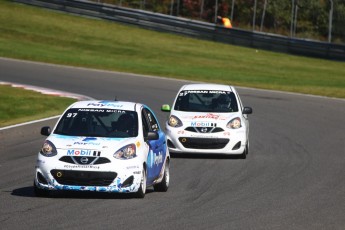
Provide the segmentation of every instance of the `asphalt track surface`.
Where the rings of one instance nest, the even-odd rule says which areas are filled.
[[[171,183],[168,192],[164,193],[153,192],[151,188],[144,199],[132,199],[126,196],[82,193],[58,193],[49,198],[39,198],[34,196],[32,186],[36,156],[44,138],[38,133],[41,126],[54,124],[55,119],[0,131],[0,229],[247,229],[345,229],[345,101],[343,100],[241,88],[237,88],[245,105],[252,106],[254,112],[250,117],[250,153],[245,160],[215,156],[173,157],[171,164]],[[162,126],[168,114],[159,111],[162,103],[171,103],[178,88],[186,82],[124,74],[17,61],[4,59],[0,59],[0,80],[49,88],[81,94],[100,99],[111,99],[115,98],[146,103],[157,112]]]

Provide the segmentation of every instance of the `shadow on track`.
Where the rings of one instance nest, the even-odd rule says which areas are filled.
[[[231,160],[229,159],[235,160],[233,159],[239,160],[243,160],[240,155],[234,155],[216,154],[208,154],[202,153],[204,154],[192,153],[170,153],[170,156],[173,158],[178,158],[195,159],[217,159],[221,160],[222,159],[226,159]]]
[[[27,187],[19,188],[12,191],[11,195],[16,196],[23,197],[27,197],[34,198],[34,197],[42,199],[52,198],[56,198],[58,199],[62,198],[67,199],[133,199],[131,198],[136,199],[133,193],[112,193],[100,192],[78,191],[51,191],[48,197],[39,197],[35,196],[34,190],[34,186],[29,186]],[[147,188],[146,192],[146,196],[147,195],[154,192],[153,188]]]

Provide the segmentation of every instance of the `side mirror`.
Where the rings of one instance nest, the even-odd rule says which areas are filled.
[[[168,112],[172,111],[171,110],[170,105],[166,104],[163,104],[161,108],[161,111]]]
[[[252,114],[252,112],[253,112],[251,107],[244,107],[242,113],[245,114]]]
[[[48,136],[51,134],[51,128],[49,126],[45,126],[41,128],[41,135]]]
[[[152,140],[158,140],[159,138],[159,136],[157,132],[154,132],[150,131],[149,133],[148,131],[146,138],[145,136],[145,141]]]

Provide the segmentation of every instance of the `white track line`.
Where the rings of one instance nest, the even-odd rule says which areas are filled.
[[[96,100],[92,98],[84,95],[71,93],[67,92],[50,89],[29,85],[13,83],[0,81],[0,85],[8,85],[17,88],[21,88],[27,90],[31,90],[37,92],[39,92],[46,95],[51,95],[55,96],[73,98],[79,100]],[[0,127],[0,131],[8,129],[35,123],[48,120],[55,119],[60,117],[60,115],[59,115],[51,117],[37,120],[22,123],[1,128]]]
[[[11,129],[9,128],[14,128],[22,126],[36,123],[49,120],[55,119],[60,117],[60,115],[57,115],[57,116],[41,119],[27,122],[14,125],[8,126],[1,128],[0,127],[0,131],[2,130]]]

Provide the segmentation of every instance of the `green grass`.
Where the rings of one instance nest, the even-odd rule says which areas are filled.
[[[36,92],[19,88],[14,88],[10,86],[6,85],[0,85],[0,127],[11,125],[41,118],[48,117],[61,114],[65,109],[69,105],[76,100],[75,99],[52,96],[46,95]]]
[[[183,79],[229,84],[248,87],[279,90],[341,98],[345,98],[345,62],[340,62],[309,58],[264,51],[218,43],[169,34],[156,32],[106,21],[81,17],[29,6],[14,3],[2,0],[0,4],[0,56],[21,59],[61,64],[160,76]]]

